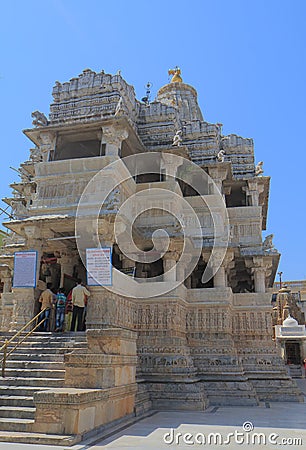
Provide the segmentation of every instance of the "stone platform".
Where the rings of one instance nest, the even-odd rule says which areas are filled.
[[[213,406],[202,412],[196,411],[183,412],[173,411],[166,411],[155,413],[119,431],[109,429],[81,443],[68,447],[72,450],[129,450],[137,450],[152,449],[156,450],[175,448],[185,450],[192,448],[212,448],[218,450],[226,448],[236,450],[237,448],[259,450],[263,448],[267,449],[286,448],[285,444],[280,446],[281,439],[287,439],[287,447],[297,449],[304,448],[306,440],[305,422],[306,412],[306,403],[297,403],[267,402],[251,408],[245,407]],[[180,434],[190,433],[194,436],[198,433],[203,433],[206,437],[210,433],[219,433],[225,438],[229,433],[242,432],[244,422],[250,422],[254,427],[253,431],[243,434],[264,433],[268,442],[269,437],[273,433],[278,434],[277,440],[279,446],[269,442],[265,445],[256,443],[252,445],[232,443],[225,445],[214,444],[209,446],[184,444],[180,436],[179,445],[163,443],[165,433],[173,432],[176,437]],[[19,444],[17,432],[15,443],[5,443],[3,434],[0,443],[0,448],[11,450],[63,450],[67,448],[68,443],[63,440],[60,446],[40,444],[38,440],[36,444]],[[306,379],[296,381],[298,385],[306,397]],[[294,444],[294,439],[299,439],[302,445],[296,440]],[[171,437],[167,435],[169,443]],[[108,436],[112,431],[112,435]]]

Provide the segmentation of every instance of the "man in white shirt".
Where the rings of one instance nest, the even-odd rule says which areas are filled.
[[[77,285],[72,291],[72,297],[73,311],[71,325],[71,331],[75,331],[76,319],[77,321],[77,331],[82,331],[83,325],[83,319],[85,304],[86,297],[84,296],[90,297],[90,292],[81,284],[83,280],[79,279],[77,281]]]

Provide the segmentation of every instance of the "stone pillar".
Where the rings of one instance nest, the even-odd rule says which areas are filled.
[[[213,257],[210,258],[210,266],[212,267],[214,275],[214,288],[223,288],[227,287],[227,276],[226,271],[230,264],[233,259],[234,255],[233,251],[226,251],[224,256],[224,249],[222,250],[218,250],[214,252]],[[207,255],[204,250],[203,255],[204,260],[207,259]]]
[[[4,271],[1,272],[1,279],[3,282],[4,283],[3,288],[3,293],[7,293],[11,292],[12,288],[12,278],[11,271],[8,266]]]
[[[254,278],[255,292],[258,293],[265,293],[265,268],[261,267],[255,267],[254,269],[253,267]]]
[[[210,177],[212,178],[221,194],[223,195],[223,181],[226,179],[227,175],[229,169],[227,164],[219,163],[215,165],[210,165],[207,170]],[[213,188],[211,194],[215,194],[218,192],[214,192]]]
[[[122,141],[128,138],[128,132],[126,129],[115,127],[117,126],[103,126],[102,129],[103,137],[106,142],[106,148],[105,155],[108,156],[120,156]]]
[[[78,257],[74,252],[62,251],[61,254],[60,262],[61,268],[61,274],[60,287],[63,287],[64,283],[64,275],[66,274],[72,276],[73,274],[74,266]]]
[[[214,182],[221,194],[223,195],[223,188],[222,183],[223,185],[223,180],[221,178],[218,178],[214,179]]]
[[[177,252],[168,252],[164,255],[163,260],[163,264],[164,270],[163,281],[170,282],[176,281],[176,264],[178,257],[178,256]]]
[[[13,314],[14,304],[14,297],[12,292],[8,293],[2,293],[1,296],[1,305],[0,326],[0,330],[3,331],[10,331],[11,327]]]
[[[247,181],[247,186],[243,188],[249,201],[250,206],[259,206],[259,197],[260,193],[262,193],[264,189],[264,186],[258,184],[258,179],[253,180],[251,179]]]
[[[50,154],[52,160],[52,155],[55,151],[57,137],[55,133],[50,131],[41,131],[39,135],[40,146],[39,146],[43,161],[44,162],[46,162],[50,160]]]
[[[33,240],[28,240],[28,246],[29,250],[36,250],[37,252],[37,261],[36,280],[36,284],[38,283],[40,275],[40,265],[43,254],[43,245],[41,240],[39,239],[31,239]]]
[[[225,267],[224,266],[220,266],[214,276],[214,287],[219,288],[217,287],[222,287],[222,288],[226,287],[227,284],[226,281]]]
[[[13,288],[14,297],[13,304],[14,302],[12,320],[10,327],[10,331],[17,331],[23,326],[34,316],[34,312],[36,293],[34,288]],[[39,283],[40,263],[43,251],[43,246],[42,241],[40,238],[40,230],[35,226],[30,225],[25,228],[25,233],[27,238],[26,247],[29,250],[33,250],[37,251],[37,263],[36,282]]]
[[[246,259],[245,261],[246,267],[250,268],[252,273],[254,277],[254,285],[256,293],[265,293],[266,289],[265,288],[265,279],[268,274],[270,269],[272,265],[272,256],[253,256],[251,260]]]
[[[162,153],[161,164],[161,170],[165,170],[166,180],[168,180],[175,179],[177,174],[178,167],[182,165],[183,164],[183,160],[182,159],[177,157],[177,155],[165,152],[166,153]]]

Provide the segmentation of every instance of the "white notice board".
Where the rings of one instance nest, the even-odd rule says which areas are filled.
[[[14,265],[13,288],[36,288],[37,257],[37,251],[22,251],[14,253]]]
[[[112,285],[112,249],[109,247],[105,247],[101,248],[90,248],[86,249],[86,259],[87,281],[87,286],[108,286]]]

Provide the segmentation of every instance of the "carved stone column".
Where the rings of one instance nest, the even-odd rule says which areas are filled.
[[[120,156],[121,145],[122,145],[123,140],[127,139],[128,137],[128,132],[126,129],[120,128],[113,126],[104,126],[102,127],[103,137],[106,142],[106,148],[105,155],[110,156]]]
[[[224,251],[215,250],[213,257],[210,257],[209,264],[212,268],[214,275],[214,288],[223,288],[227,287],[227,276],[226,272],[227,268],[232,260],[234,256],[233,251],[227,251],[223,257]],[[207,254],[204,250],[203,255],[204,260],[207,259]]]
[[[164,255],[163,260],[164,273],[163,278],[164,281],[176,281],[176,257],[175,252],[169,252]]]
[[[161,164],[161,170],[165,172],[166,178],[167,180],[172,178],[176,178],[178,168],[183,164],[183,160],[182,159],[177,157],[177,155],[165,152],[166,153],[162,153]]]
[[[0,327],[1,331],[10,331],[11,327],[14,305],[14,295],[11,291],[10,293],[2,293],[1,298],[1,308],[0,323]]]
[[[68,250],[66,251],[62,251],[61,254],[60,262],[61,268],[61,275],[60,286],[63,287],[64,283],[64,276],[65,274],[71,276],[73,275],[74,267],[76,263],[79,255],[74,252],[69,252]]]
[[[50,131],[42,131],[39,136],[40,144],[40,151],[42,156],[43,162],[46,162],[50,160],[50,157],[55,151],[57,137],[55,133]]]
[[[257,293],[264,293],[265,291],[265,268],[264,268],[257,267],[253,268],[254,279],[255,291]]]
[[[35,300],[38,293],[34,288],[13,288],[14,297],[13,304],[14,302],[12,320],[9,330],[14,331],[18,330],[30,320],[34,315]],[[37,265],[36,280],[39,281],[40,265],[43,250],[43,246],[38,227],[30,225],[25,228],[25,233],[27,238],[26,247],[29,250],[33,250],[37,251]]]
[[[184,283],[187,289],[191,289],[191,275],[190,271],[192,268],[192,266],[190,266],[193,256],[190,254],[184,253],[183,259],[181,252],[183,251],[183,247],[181,247],[181,248],[177,250],[176,261],[176,280],[181,282],[182,284]]]
[[[250,206],[258,206],[259,204],[259,194],[264,191],[264,186],[258,184],[258,180],[257,179],[253,180],[251,179],[247,181],[248,185],[242,188],[246,195],[249,200],[249,202],[248,202]]]
[[[6,269],[1,272],[1,279],[4,284],[3,287],[3,293],[7,293],[11,292],[12,288],[12,278],[11,271],[9,267],[6,268]]]
[[[223,195],[223,186],[222,188],[223,182],[227,176],[229,168],[228,164],[224,163],[217,163],[219,164],[209,166],[207,169],[208,175],[212,178],[221,194]],[[213,188],[212,192],[213,191],[212,193],[217,194],[215,193]]]
[[[86,323],[87,328],[101,328],[107,325],[115,326],[116,322],[117,306],[114,301],[115,296],[105,288],[102,286],[90,286],[89,289],[91,295],[88,300]],[[102,247],[109,247],[113,250],[114,239],[114,225],[106,220],[102,219],[99,220],[98,229],[100,241]]]
[[[266,270],[264,260],[264,258],[260,257],[253,257],[252,260],[252,272],[254,276],[254,282],[255,292],[258,293],[264,293],[265,291],[265,274]],[[248,263],[247,266],[250,266],[250,263]]]
[[[27,237],[27,246],[28,250],[33,250],[37,251],[37,261],[36,278],[36,282],[40,281],[39,280],[40,270],[40,264],[43,254],[43,242],[40,236],[39,229],[38,231],[37,227],[33,226],[34,227],[27,227],[25,230]]]
[[[216,288],[220,287],[222,288],[226,287],[227,283],[226,282],[226,275],[224,266],[220,266],[214,276],[214,287]]]

